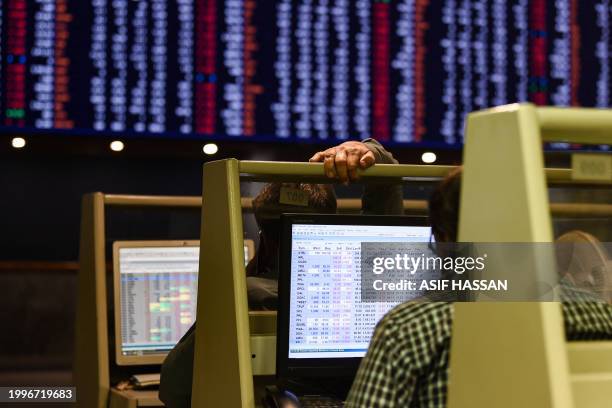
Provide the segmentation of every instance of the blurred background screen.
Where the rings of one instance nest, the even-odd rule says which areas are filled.
[[[10,132],[143,137],[334,143],[341,140],[374,137],[388,145],[436,148],[461,147],[464,116],[471,111],[502,104],[525,101],[558,106],[610,107],[610,43],[611,9],[609,0],[402,0],[266,0],[89,0],[1,0],[0,41],[2,64],[0,83],[0,132]]]

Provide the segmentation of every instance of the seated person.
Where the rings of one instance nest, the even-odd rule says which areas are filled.
[[[281,213],[298,213],[302,212],[325,213],[336,213],[336,198],[331,185],[296,184],[292,183],[284,184],[275,183],[266,185],[253,201],[253,212],[260,230],[258,251],[246,267],[248,299],[250,309],[275,310],[277,304],[278,254],[279,218]],[[191,389],[192,385],[195,330],[195,323],[169,354],[162,365],[159,396],[168,408],[189,407],[191,402]],[[396,183],[366,185],[362,199],[362,208],[364,213],[399,214],[403,213],[401,184]],[[373,139],[360,144],[361,156],[365,157],[364,164],[384,163],[391,164],[398,162],[387,152]],[[294,206],[279,203],[280,191],[283,186],[301,189],[309,198],[307,207]]]
[[[575,288],[612,304],[612,261],[605,246],[594,236],[584,231],[574,230],[565,233],[557,238],[556,242],[563,246],[556,251],[558,269],[562,277]]]
[[[259,230],[259,246],[253,258],[246,266],[248,301],[250,310],[276,310],[278,298],[278,260],[280,225],[280,214],[285,213],[336,213],[336,198],[333,188],[329,185],[325,185],[289,183],[274,183],[266,185],[254,199],[252,203],[254,216]],[[299,190],[305,193],[308,198],[308,204],[303,206],[280,203],[280,197],[282,188],[289,188]]]
[[[424,303],[408,302],[395,307],[377,325],[366,355],[362,361],[346,402],[346,407],[446,407],[447,394],[450,344],[453,315],[453,302],[434,302]],[[612,339],[612,306],[603,302],[571,302],[562,303],[567,340],[599,340]],[[461,169],[459,168],[447,176],[432,194],[429,203],[429,217],[436,242],[456,242],[457,238],[460,199]],[[357,152],[352,154],[352,159],[348,161],[342,145],[314,155],[310,161],[324,161],[328,176],[346,181],[355,179],[356,170],[363,157]]]

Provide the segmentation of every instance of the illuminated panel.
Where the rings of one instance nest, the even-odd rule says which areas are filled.
[[[155,354],[168,351],[172,348],[195,321],[197,302],[197,288],[199,247],[149,247],[147,248],[121,248],[119,253],[121,310],[121,334],[123,355],[134,355]]]
[[[138,356],[150,354],[163,354],[171,350],[184,334],[195,322],[197,306],[197,294],[199,259],[199,246],[144,246],[135,247],[123,247],[119,249],[119,286],[121,326],[121,348],[124,356]],[[244,242],[245,266],[253,256],[252,247]]]
[[[469,112],[507,103],[531,101],[539,105],[610,107],[610,22],[612,15],[610,0],[438,0],[266,0],[156,0],[142,1],[120,0],[0,0],[0,92],[1,132],[149,137],[326,143],[374,137],[392,146],[461,147],[465,118]]]
[[[361,290],[362,279],[361,274],[362,243],[428,242],[432,228],[424,226],[323,225],[294,224],[292,228],[290,301],[289,308],[289,358],[346,358],[363,357],[366,351],[376,324],[388,311],[401,301],[372,302],[362,301]]]

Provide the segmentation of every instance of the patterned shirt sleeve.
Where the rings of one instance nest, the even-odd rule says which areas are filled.
[[[405,303],[395,308],[386,315],[377,326],[367,353],[361,364],[346,403],[347,408],[386,408],[390,407],[431,408],[446,408],[451,334],[453,315],[453,304],[442,302],[428,302],[426,303]],[[612,306],[602,301],[595,301],[575,289],[569,290],[566,286],[564,295],[563,310],[567,340],[601,340],[612,339]]]
[[[393,363],[393,353],[394,345],[393,338],[389,336],[388,327],[385,320],[381,320],[372,338],[368,352],[362,361],[352,386],[346,405],[346,407],[390,407],[395,405],[397,389],[394,384],[393,377],[394,370]]]
[[[367,353],[360,366],[345,406],[350,407],[392,407],[396,406],[397,395],[397,387],[393,377],[397,370],[393,362],[393,351],[395,347],[394,339],[390,335],[388,325],[388,320],[382,319],[376,329]],[[402,387],[407,386],[402,383]]]
[[[446,385],[448,370],[448,350],[450,343],[450,328],[452,320],[452,307],[449,303],[434,302],[430,303],[406,303],[395,308],[382,319],[376,329],[367,353],[360,366],[345,406],[353,408],[372,407],[384,408],[417,406],[422,407],[444,407],[446,400]]]

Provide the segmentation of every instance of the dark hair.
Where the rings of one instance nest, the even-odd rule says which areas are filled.
[[[434,190],[429,200],[429,217],[433,235],[437,243],[453,243],[449,245],[435,245],[437,255],[443,257],[454,257],[465,256],[464,251],[469,248],[462,248],[457,246],[459,216],[460,202],[462,167],[457,167],[449,172]],[[441,292],[435,291],[428,294],[429,300],[451,302],[472,300],[469,292],[450,289]],[[441,278],[456,281],[470,280],[471,274],[468,270],[463,274],[459,275],[451,271],[442,271]]]
[[[265,185],[258,195],[254,198],[252,203],[254,215],[261,228],[265,219],[278,219],[282,213],[300,213],[304,212],[325,213],[335,213],[337,208],[336,197],[332,186],[325,184],[291,183],[271,183]],[[306,193],[308,200],[307,205],[302,206],[296,205],[284,204],[280,202],[281,188],[288,188]]]
[[[438,242],[457,242],[460,199],[461,181],[462,167],[458,167],[449,172],[436,188],[429,199],[429,217],[433,235]]]
[[[335,193],[331,185],[300,183],[271,183],[266,185],[253,200],[252,205],[254,215],[260,230],[259,245],[255,256],[246,267],[247,276],[261,276],[272,278],[278,278],[277,264],[280,229],[280,215],[284,213],[335,213],[337,206]],[[307,198],[307,205],[294,205],[281,203],[281,188],[289,188],[293,190],[298,190],[305,193]]]

